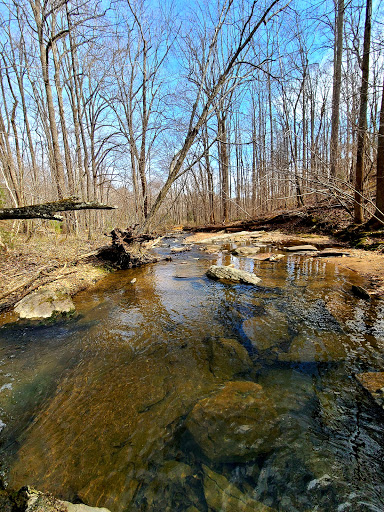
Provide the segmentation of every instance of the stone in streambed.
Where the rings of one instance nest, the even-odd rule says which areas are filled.
[[[359,382],[368,392],[379,406],[384,409],[384,372],[365,372],[367,373],[356,374],[355,377]]]
[[[234,255],[247,256],[254,255],[260,252],[260,247],[253,247],[248,246],[244,247],[239,247],[235,249],[231,250]]]
[[[259,254],[252,256],[251,255],[252,259],[262,261],[278,261],[284,258],[285,257],[283,254],[271,253],[261,253],[263,254]]]
[[[221,251],[222,247],[219,245],[207,245],[207,246],[202,249],[202,250],[208,254],[215,254]]]
[[[350,253],[346,251],[340,249],[328,248],[330,249],[325,249],[318,252],[316,256],[321,257],[335,257],[350,256]]]
[[[231,379],[236,375],[248,373],[253,369],[253,364],[246,349],[235,339],[220,338],[212,340],[211,348],[212,358],[210,362],[210,368],[215,377],[226,379]]]
[[[261,282],[261,279],[256,276],[255,274],[237,269],[229,266],[220,266],[212,265],[208,270],[206,274],[210,278],[218,280],[224,280],[241,283],[250,284],[257,284]]]
[[[251,498],[239,490],[234,484],[230,482],[223,476],[213,471],[206,466],[203,466],[204,476],[204,493],[209,509],[215,512],[273,512],[273,509]]]
[[[279,361],[286,362],[306,362],[310,363],[315,362],[330,362],[344,360],[346,357],[346,350],[342,341],[344,336],[338,333],[326,332],[320,335],[313,332],[307,332],[305,331],[293,339],[288,352],[279,352],[278,357]]]
[[[191,250],[191,247],[189,246],[185,246],[181,247],[173,247],[170,252],[174,254],[186,252]]]
[[[13,500],[18,510],[22,510],[25,512],[110,512],[107,508],[93,507],[83,504],[73,504],[69,502],[60,500],[50,494],[46,494],[29,487],[24,487],[13,496]]]
[[[72,312],[76,309],[70,296],[64,292],[59,291],[51,288],[46,287],[29,294],[16,304],[15,311],[21,319],[28,319],[32,320],[47,319],[58,314],[67,314]]]
[[[288,320],[287,316],[275,308],[270,307],[268,311],[265,315],[255,316],[244,321],[242,327],[245,334],[255,348],[256,348],[260,351],[264,351],[279,345],[288,339],[289,339]]]
[[[253,382],[237,381],[232,381],[226,383],[220,391],[198,402],[189,415],[186,422],[187,427],[205,454],[212,460],[216,462],[242,462],[253,459],[257,455],[271,450],[273,443],[279,432],[278,423],[278,418],[274,404],[266,395],[261,386]]]
[[[283,249],[289,252],[303,252],[303,251],[307,252],[314,251],[318,251],[318,250],[315,246],[311,245],[303,245],[299,246],[283,247],[285,248]]]

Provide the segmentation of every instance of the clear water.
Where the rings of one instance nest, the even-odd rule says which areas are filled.
[[[16,488],[28,484],[67,500],[108,508],[113,512],[134,511],[218,511],[222,510],[335,511],[382,511],[384,507],[384,414],[355,380],[354,373],[384,369],[384,303],[363,301],[350,294],[351,284],[359,284],[359,278],[319,259],[290,254],[280,262],[261,262],[225,253],[209,256],[197,250],[175,256],[173,261],[117,273],[106,278],[94,291],[81,293],[76,299],[79,315],[73,319],[49,326],[5,326],[0,329],[0,427],[2,474],[9,485]],[[278,429],[268,446],[251,458],[212,460],[185,425],[196,403],[219,392],[229,380],[259,383],[278,414]],[[254,272],[263,279],[259,286],[226,284],[207,279],[204,274],[210,265],[224,263]],[[221,350],[221,340],[246,349],[251,359],[240,373],[236,362]]]

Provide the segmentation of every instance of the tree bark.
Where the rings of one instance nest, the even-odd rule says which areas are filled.
[[[85,210],[96,209],[105,209],[109,210],[116,207],[96,202],[86,202],[80,201],[76,198],[70,198],[57,201],[41,204],[25,206],[17,208],[6,208],[0,209],[0,220],[11,219],[27,219],[38,218],[52,220],[62,221],[63,217],[55,215],[56,212],[63,211]]]
[[[333,88],[332,104],[331,127],[330,156],[330,171],[331,177],[335,177],[337,168],[339,163],[339,119],[340,101],[341,83],[342,61],[343,39],[344,6],[344,0],[338,0],[337,9],[335,32],[334,61]]]
[[[376,181],[376,209],[375,216],[384,222],[384,79],[383,82],[383,86],[381,106],[379,128],[377,148],[377,158]]]
[[[364,42],[362,64],[362,79],[360,93],[360,104],[358,130],[357,150],[355,176],[355,194],[354,217],[354,222],[360,225],[363,221],[363,191],[364,169],[364,162],[365,142],[367,126],[368,85],[369,73],[370,47],[371,27],[372,5],[372,0],[367,0],[364,36]]]

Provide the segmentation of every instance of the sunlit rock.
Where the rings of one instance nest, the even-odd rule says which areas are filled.
[[[186,252],[191,250],[191,247],[189,246],[184,246],[180,247],[173,247],[170,252],[174,254]]]
[[[83,504],[75,504],[65,501],[59,500],[50,494],[46,494],[26,486],[16,493],[10,493],[10,497],[9,501],[13,504],[13,508],[8,510],[13,511],[34,512],[110,512],[109,510],[103,507],[93,507]],[[6,512],[6,509],[2,510],[2,512]]]
[[[328,362],[344,360],[347,354],[343,342],[345,335],[329,332],[325,332],[320,334],[306,330],[294,338],[287,352],[279,352],[278,359],[284,362]]]
[[[283,247],[285,248],[283,249],[289,252],[300,252],[304,251],[307,252],[314,251],[318,251],[318,250],[315,246],[311,245],[303,245],[299,246]]]
[[[316,256],[323,257],[335,257],[350,256],[350,252],[343,250],[335,248],[330,248],[319,251]]]
[[[19,302],[15,307],[15,311],[21,319],[32,319],[30,320],[46,319],[58,314],[65,314],[73,312],[75,308],[74,304],[70,296],[64,292],[48,288],[43,288],[28,295]]]
[[[239,488],[229,481],[222,475],[216,473],[206,466],[203,466],[204,474],[204,492],[207,503],[210,509],[215,512],[241,512],[273,512],[274,509],[267,506],[262,503],[251,498],[239,490]]]
[[[244,271],[228,266],[220,266],[212,265],[208,270],[206,274],[209,278],[220,280],[224,280],[248,284],[257,284],[261,282],[261,279],[254,274]]]
[[[269,261],[273,262],[274,261],[278,261],[284,258],[285,256],[286,255],[275,253],[260,253],[262,254],[251,255],[252,259],[260,261]]]
[[[372,397],[379,406],[384,409],[384,372],[365,372],[367,373],[356,374],[356,378],[360,383]]]
[[[216,244],[211,244],[213,245],[208,245],[202,248],[203,251],[209,254],[215,254],[221,251],[222,247],[221,246]]]
[[[247,256],[254,255],[260,252],[260,247],[256,247],[246,246],[244,247],[238,247],[234,249],[233,249],[232,253],[235,255]]]
[[[196,441],[208,457],[217,462],[232,462],[249,460],[261,453],[268,452],[271,448],[274,440],[278,434],[278,420],[276,411],[273,403],[265,394],[261,386],[253,382],[232,381],[226,383],[220,391],[198,402],[188,416],[186,424]]]

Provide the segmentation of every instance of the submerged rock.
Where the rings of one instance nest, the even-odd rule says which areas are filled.
[[[272,512],[275,510],[251,498],[239,490],[234,484],[230,482],[222,475],[216,473],[206,466],[203,466],[204,474],[204,494],[209,508],[215,512],[241,512]]]
[[[208,270],[206,274],[209,278],[220,280],[226,280],[230,281],[243,283],[248,284],[257,284],[261,282],[261,279],[254,274],[249,272],[244,271],[228,266],[220,266],[212,265]]]
[[[15,311],[21,319],[29,319],[33,320],[46,319],[58,314],[65,314],[73,312],[75,310],[75,306],[70,296],[66,293],[52,288],[45,287],[28,295],[16,304]]]
[[[239,462],[249,460],[261,453],[270,451],[279,431],[278,426],[278,419],[274,404],[265,394],[261,386],[253,382],[232,381],[226,383],[222,389],[213,395],[198,402],[194,407],[187,419],[186,425],[196,441],[207,456],[216,462]]]
[[[173,460],[169,460],[157,469],[155,478],[146,486],[143,486],[138,495],[136,500],[137,506],[136,510],[143,510],[139,505],[145,503],[145,510],[172,512],[176,510],[199,510],[196,506],[200,505],[200,498],[196,490],[198,483],[192,467],[184,463]]]
[[[305,331],[293,339],[288,352],[279,352],[278,359],[283,362],[328,362],[344,360],[346,356],[346,350],[342,342],[343,336],[339,334],[330,332],[325,332],[320,335],[313,332]]]
[[[235,339],[220,338],[212,341],[212,359],[210,363],[210,368],[213,374],[217,377],[225,379],[230,379],[239,374],[251,372],[253,364],[246,349]]]
[[[368,392],[379,406],[384,409],[384,372],[365,372],[367,373],[356,374],[356,378],[359,382]]]
[[[284,342],[289,338],[288,323],[288,319],[285,314],[270,306],[267,313],[265,315],[255,316],[244,321],[242,327],[245,334],[255,348],[256,347],[260,351],[265,351]]]

